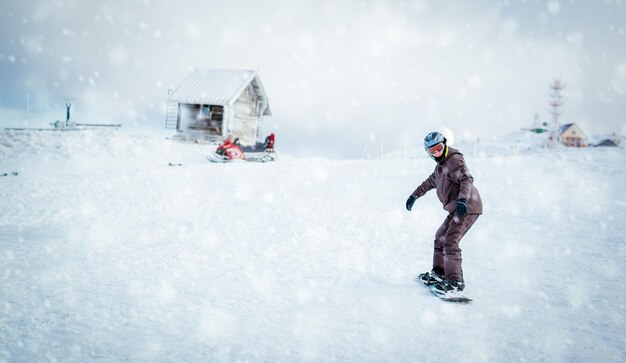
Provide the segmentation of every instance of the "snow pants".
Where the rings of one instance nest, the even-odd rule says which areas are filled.
[[[462,217],[458,217],[455,213],[451,213],[446,218],[443,223],[437,231],[434,242],[433,268],[439,269],[443,269],[445,277],[453,279],[457,281],[463,281],[461,249],[459,247],[459,243],[462,238],[472,226],[480,215],[478,214],[467,214]]]

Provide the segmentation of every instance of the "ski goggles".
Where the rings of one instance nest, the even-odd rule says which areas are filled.
[[[444,144],[442,143],[440,143],[436,145],[426,149],[427,152],[432,155],[439,153],[444,150]]]

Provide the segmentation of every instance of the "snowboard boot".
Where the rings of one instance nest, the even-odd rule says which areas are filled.
[[[434,291],[441,294],[455,293],[463,291],[465,286],[464,282],[460,281],[457,281],[453,279],[446,279],[442,281],[434,284],[431,288]]]
[[[443,281],[443,274],[438,273],[434,267],[433,270],[429,272],[422,273],[418,275],[417,280],[423,284],[427,286],[430,286]]]

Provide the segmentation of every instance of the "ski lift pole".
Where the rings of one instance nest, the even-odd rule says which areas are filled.
[[[70,102],[66,102],[66,120],[65,125],[67,128],[69,124],[70,114],[71,103]]]
[[[75,100],[73,99],[75,98],[67,98],[65,99],[66,103],[66,119],[65,126],[66,128],[69,126],[70,118],[71,101]]]
[[[366,152],[367,147],[365,146],[364,146],[361,153],[360,158],[360,159],[364,159]]]

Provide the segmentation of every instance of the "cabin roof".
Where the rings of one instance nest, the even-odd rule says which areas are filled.
[[[571,123],[568,123],[570,124],[565,124],[560,127],[560,132],[561,134],[565,132],[571,127],[575,124]]]
[[[167,102],[198,104],[223,105],[230,105],[236,101],[247,85],[251,83],[257,75],[257,71],[251,70],[219,69],[197,69],[190,73],[187,77],[169,96]]]

